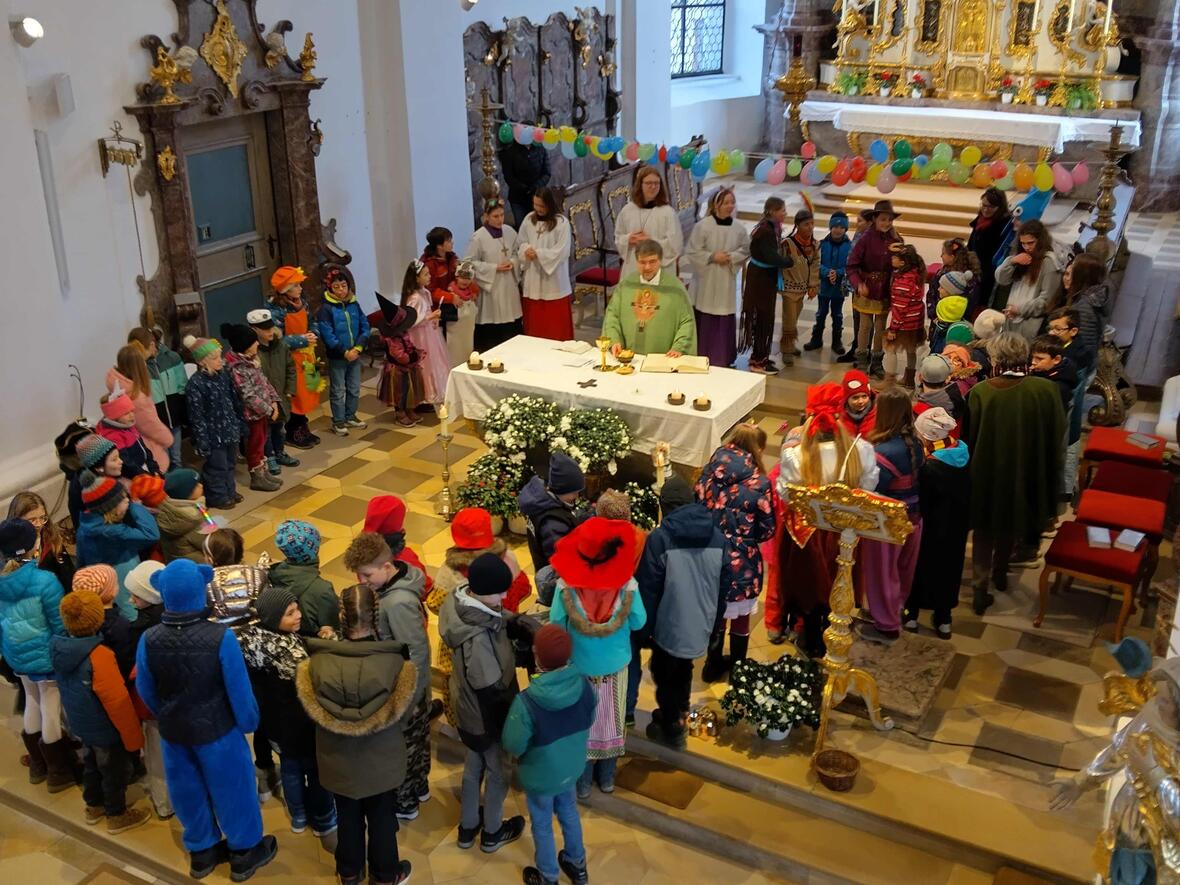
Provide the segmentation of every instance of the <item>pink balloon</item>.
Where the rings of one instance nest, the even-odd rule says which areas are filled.
[[[533,141],[537,143],[541,143],[544,141],[546,130],[544,127],[538,126],[533,131],[532,135],[533,137]]]
[[[1053,185],[1056,190],[1061,193],[1068,193],[1074,186],[1074,180],[1069,170],[1062,163],[1055,163],[1052,168],[1053,176]]]
[[[631,142],[626,147],[625,152],[625,156],[628,161],[633,162],[638,160],[639,152],[639,146],[638,142]]]
[[[801,147],[800,154],[803,159],[812,160],[816,155],[816,145],[810,141],[805,141]]]
[[[822,178],[815,165],[815,161],[809,161],[802,169],[799,178],[800,182],[806,185],[814,185],[819,183]]]
[[[880,193],[884,194],[888,194],[893,191],[897,183],[897,177],[890,168],[886,167],[879,173],[877,181],[877,187]]]
[[[1002,160],[995,160],[989,165],[989,170],[993,179],[1001,179],[1007,174],[1008,168],[1006,163]]]
[[[1090,172],[1088,167],[1082,162],[1078,162],[1071,171],[1071,176],[1073,181],[1076,186],[1081,186],[1087,183],[1090,177]]]
[[[777,186],[785,180],[786,174],[786,160],[780,157],[774,164],[768,174],[767,179],[767,183]]]

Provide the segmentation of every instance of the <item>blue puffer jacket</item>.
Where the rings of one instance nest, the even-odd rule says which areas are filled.
[[[118,575],[119,585],[114,605],[129,622],[135,622],[137,612],[124,585],[127,573],[140,563],[142,555],[160,540],[159,528],[153,515],[140,504],[132,502],[122,522],[108,524],[100,513],[87,512],[82,515],[76,538],[76,558],[79,567],[100,564],[112,565]]]
[[[71,732],[87,746],[109,747],[121,743],[120,735],[92,687],[94,676],[90,656],[96,647],[102,644],[102,634],[86,637],[55,637],[51,643],[51,655],[64,709],[69,719]]]
[[[369,336],[370,327],[367,318],[354,297],[346,303],[342,303],[329,294],[325,293],[324,302],[317,316],[317,326],[319,334],[324,342],[327,354],[330,359],[344,359],[347,350],[363,348]]]
[[[67,635],[60,616],[59,604],[64,593],[61,584],[52,573],[39,569],[35,562],[27,562],[12,572],[0,576],[0,652],[13,671],[19,675],[49,675],[54,672],[50,656],[50,638]]]
[[[213,374],[200,370],[189,380],[186,390],[187,409],[191,434],[198,455],[205,457],[214,449],[236,446],[239,440],[246,432],[242,403],[229,370],[225,368]]]

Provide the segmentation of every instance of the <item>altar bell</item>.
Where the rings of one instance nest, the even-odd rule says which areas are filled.
[[[663,250],[657,241],[648,239],[640,242],[635,248],[638,270],[621,280],[609,302],[604,317],[602,335],[612,340],[611,351],[616,357],[624,348],[642,354],[663,353],[671,357],[697,353],[696,322],[686,289],[673,272],[661,268]]]

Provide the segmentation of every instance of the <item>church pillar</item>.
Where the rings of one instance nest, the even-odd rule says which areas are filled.
[[[1145,211],[1172,211],[1180,208],[1180,0],[1161,0],[1153,27],[1143,36],[1133,37],[1142,54],[1140,76],[1135,106],[1142,114],[1142,131],[1140,147],[1131,157],[1131,176],[1137,187],[1134,208]]]
[[[797,129],[792,130],[785,116],[786,106],[783,93],[774,86],[788,71],[795,57],[800,55],[805,73],[819,82],[819,65],[822,40],[833,29],[833,22],[826,3],[821,0],[782,0],[782,5],[774,19],[756,28],[766,40],[767,68],[763,83],[764,105],[764,117],[761,146],[768,151],[779,152],[797,149],[802,140]]]

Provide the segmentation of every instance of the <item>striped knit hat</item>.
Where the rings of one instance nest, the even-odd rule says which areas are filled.
[[[110,565],[100,564],[79,569],[75,574],[71,587],[75,591],[85,591],[98,595],[104,605],[114,601],[118,588],[118,579],[116,571]]]
[[[114,509],[123,499],[126,495],[126,491],[120,482],[110,477],[98,476],[87,470],[83,470],[79,477],[82,488],[82,501],[86,511],[104,514]]]
[[[184,338],[182,343],[189,351],[194,361],[199,363],[207,357],[222,348],[220,344],[216,339],[200,338],[190,335]]]
[[[132,498],[151,508],[158,508],[166,497],[164,478],[151,474],[144,473],[137,476],[132,479],[129,490]]]
[[[116,448],[113,442],[97,434],[90,433],[77,442],[75,452],[82,467],[92,470],[102,465],[108,455]]]

